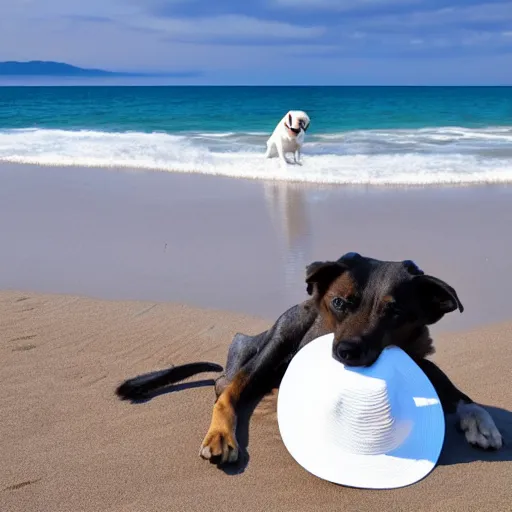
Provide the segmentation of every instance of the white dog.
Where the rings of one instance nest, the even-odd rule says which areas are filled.
[[[294,163],[301,164],[300,158],[301,156],[301,149],[304,142],[305,133],[310,124],[310,117],[303,111],[292,111],[287,113],[277,125],[267,142],[267,150],[265,154],[265,158],[279,157],[282,163],[288,164],[289,162],[286,157],[286,153],[294,153]]]

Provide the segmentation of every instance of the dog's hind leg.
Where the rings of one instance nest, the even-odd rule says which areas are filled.
[[[481,406],[473,402],[473,400],[458,389],[456,387],[438,366],[431,361],[424,359],[416,362],[428,377],[435,389],[440,399],[445,414],[453,413],[457,413],[459,420],[459,425],[464,434],[468,443],[474,446],[485,449],[500,449],[503,443],[501,434],[489,412]]]

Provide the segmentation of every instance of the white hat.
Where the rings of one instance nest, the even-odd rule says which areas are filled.
[[[332,358],[333,333],[315,339],[300,350],[290,363],[279,388],[277,414],[280,433],[286,448],[297,462],[315,476],[345,486],[375,489],[389,489],[407,486],[420,480],[433,470],[441,453],[445,432],[445,423],[441,404],[434,388],[424,373],[404,351],[397,347],[387,347],[371,367],[348,367]]]

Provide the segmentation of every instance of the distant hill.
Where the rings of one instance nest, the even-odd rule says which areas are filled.
[[[0,76],[35,76],[58,77],[154,77],[158,76],[163,77],[185,77],[196,76],[200,74],[195,72],[183,72],[159,74],[135,73],[115,72],[99,69],[90,69],[77,67],[69,64],[51,61],[30,61],[26,62],[12,61],[0,62]]]

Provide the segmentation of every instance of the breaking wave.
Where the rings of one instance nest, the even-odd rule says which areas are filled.
[[[174,134],[159,132],[108,132],[84,130],[32,129],[18,129],[0,130],[0,161],[51,166],[130,168],[172,172],[181,172],[267,180],[282,180],[328,184],[409,185],[492,183],[512,182],[512,127],[494,127],[475,129],[452,127],[394,130],[365,130],[326,134],[308,135],[303,150],[303,166],[293,165],[282,168],[277,159],[265,160],[263,156],[268,133],[199,133],[185,132]]]

